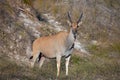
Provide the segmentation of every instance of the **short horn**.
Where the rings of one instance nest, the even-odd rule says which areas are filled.
[[[77,22],[77,24],[81,21],[83,14],[83,12],[82,12]]]
[[[70,23],[72,23],[71,16],[70,17],[70,12],[68,12],[68,16]]]

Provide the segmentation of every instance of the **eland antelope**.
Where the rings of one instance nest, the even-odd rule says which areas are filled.
[[[32,59],[31,63],[31,67],[34,67],[34,64],[37,58],[41,59],[40,60],[39,68],[40,67],[41,67],[46,57],[47,58],[56,58],[57,66],[57,76],[59,76],[60,71],[60,67],[61,57],[64,56],[66,61],[65,63],[66,71],[66,75],[68,75],[68,68],[69,62],[71,55],[72,52],[74,47],[74,43],[76,38],[77,30],[81,23],[82,23],[81,19],[83,14],[82,12],[77,22],[72,22],[72,20],[69,12],[68,14],[68,18],[69,18],[68,22],[71,28],[70,29],[68,32],[64,31],[61,31],[54,35],[43,37],[41,37],[37,39],[33,42],[33,46],[32,47],[33,49],[32,56],[29,58]]]

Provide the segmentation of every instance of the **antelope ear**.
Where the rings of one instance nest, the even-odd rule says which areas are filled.
[[[68,19],[67,22],[70,27],[71,25],[71,23]]]
[[[82,21],[81,20],[78,24],[78,28],[82,23]]]

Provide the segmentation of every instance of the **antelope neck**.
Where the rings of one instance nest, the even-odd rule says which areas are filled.
[[[74,33],[73,29],[71,28],[69,32],[69,33],[68,37],[70,41],[74,42],[74,41],[76,38],[75,34],[77,33]]]
[[[72,32],[72,27],[69,32],[67,40],[67,45],[66,43],[67,47],[67,50],[70,50],[74,48],[74,42],[76,38],[76,37],[73,31]]]
[[[76,34],[77,32],[71,28],[70,32],[73,34],[74,38],[75,41],[76,38]]]
[[[73,36],[74,34],[74,39],[76,39],[76,34],[72,29]]]

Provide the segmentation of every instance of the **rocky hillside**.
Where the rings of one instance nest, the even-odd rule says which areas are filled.
[[[33,69],[28,68],[29,62],[29,58],[31,54],[31,50],[32,42],[37,38],[41,36],[45,36],[54,34],[62,30],[66,30],[69,28],[67,22],[68,18],[67,17],[67,12],[70,11],[73,21],[76,21],[78,18],[80,13],[83,12],[84,15],[82,20],[83,22],[82,26],[79,28],[77,40],[75,43],[75,50],[71,59],[70,66],[70,76],[66,77],[63,75],[65,70],[64,67],[65,65],[63,64],[64,60],[62,60],[62,62],[61,75],[60,80],[111,80],[119,80],[120,70],[120,36],[120,1],[118,0],[78,0],[36,0],[0,0],[0,55],[0,80],[7,80],[5,79],[12,80],[54,80],[55,78],[56,72],[55,68],[56,68],[55,60],[53,60],[53,62],[48,60],[45,64],[46,65],[47,63],[47,66],[43,66],[42,71],[41,69],[39,73],[38,66]],[[91,56],[85,56],[89,54]]]
[[[58,20],[65,26],[69,26],[66,24],[67,16],[67,12],[70,11],[73,19],[73,21],[77,21],[78,18],[81,12],[83,12],[84,16],[83,20],[83,24],[80,28],[79,33],[79,39],[83,39],[88,41],[87,42],[90,40],[94,40],[106,42],[107,40],[111,41],[115,40],[119,40],[120,36],[119,38],[120,31],[119,33],[120,25],[119,27],[120,23],[120,1],[118,0],[99,0],[101,1],[93,0],[65,0],[59,1],[61,0],[55,0],[51,1],[49,0],[45,1],[41,0],[35,0],[33,4],[34,8],[40,12],[41,13],[50,13],[56,17],[56,20]]]
[[[0,31],[0,55],[2,56],[6,55],[13,59],[16,59],[22,61],[27,61],[26,58],[27,55],[30,55],[31,45],[32,42],[35,38],[40,36],[40,32],[37,31],[36,28],[41,26],[40,25],[40,24],[35,16],[32,11],[31,8],[24,4],[22,0],[16,0],[14,1],[6,0],[4,1],[0,1],[0,9],[1,7],[0,13],[1,17],[0,15],[0,22],[1,26]]]
[[[1,45],[0,47],[1,55],[5,54],[13,59],[13,58],[23,62],[28,62],[28,58],[30,57],[31,53],[31,48],[33,40],[34,40],[39,37],[41,36],[39,35],[44,36],[54,34],[57,32],[61,31],[66,29],[62,27],[61,23],[57,22],[53,16],[48,13],[49,14],[42,14],[44,18],[43,19],[39,12],[38,11],[34,11],[36,10],[25,1],[27,0],[23,1],[15,1],[15,3],[13,6],[14,1],[5,0],[7,1],[5,1],[1,1],[1,12],[0,10],[1,20],[0,18],[1,22],[0,21],[1,25],[0,33],[1,42],[0,40]],[[80,43],[76,43],[76,46],[79,50],[80,47],[79,46]],[[78,44],[78,47],[77,45]]]

